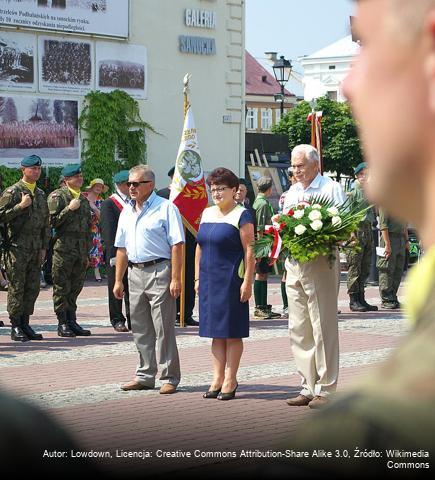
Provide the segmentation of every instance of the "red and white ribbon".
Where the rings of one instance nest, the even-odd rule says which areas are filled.
[[[276,224],[272,225],[267,225],[265,229],[266,232],[274,235],[274,238],[272,248],[270,254],[269,252],[269,257],[271,260],[269,263],[270,265],[274,263],[273,260],[275,260],[279,257],[282,247],[282,240],[279,234],[280,226],[279,224]]]

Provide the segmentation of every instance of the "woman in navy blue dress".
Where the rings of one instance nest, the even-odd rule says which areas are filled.
[[[253,254],[254,229],[252,216],[249,211],[234,200],[239,183],[238,177],[228,169],[218,168],[213,171],[207,179],[215,205],[206,209],[203,213],[197,239],[197,246],[195,264],[195,288],[199,298],[199,336],[212,338],[213,372],[213,380],[208,391],[204,394],[204,398],[217,398],[221,400],[228,400],[234,398],[237,387],[237,374],[243,349],[243,338],[249,336],[249,300],[251,296],[255,261]]]

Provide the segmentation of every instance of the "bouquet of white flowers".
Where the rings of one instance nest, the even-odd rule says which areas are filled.
[[[352,249],[359,248],[354,242],[350,243],[351,234],[357,230],[360,223],[364,218],[367,209],[360,209],[355,203],[348,200],[340,206],[336,206],[332,201],[325,197],[312,197],[307,201],[303,201],[291,208],[287,214],[278,214],[272,217],[273,224],[266,227],[264,234],[254,245],[254,253],[256,258],[270,257],[272,261],[277,258],[282,250],[292,258],[302,263],[312,260],[319,256],[326,256],[333,259],[337,246]]]

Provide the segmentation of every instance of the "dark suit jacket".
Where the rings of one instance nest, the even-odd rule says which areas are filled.
[[[110,259],[116,256],[116,247],[114,246],[119,217],[121,212],[117,206],[109,196],[102,204],[100,214],[100,225],[102,238],[106,249],[106,262],[108,263]]]

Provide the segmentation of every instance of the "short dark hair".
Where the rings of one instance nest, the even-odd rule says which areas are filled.
[[[248,184],[245,178],[239,178],[239,185],[245,185],[247,188]]]
[[[219,167],[212,171],[207,178],[206,182],[209,187],[213,184],[220,185],[224,185],[231,188],[239,188],[239,179],[232,171],[228,169],[223,167]]]

